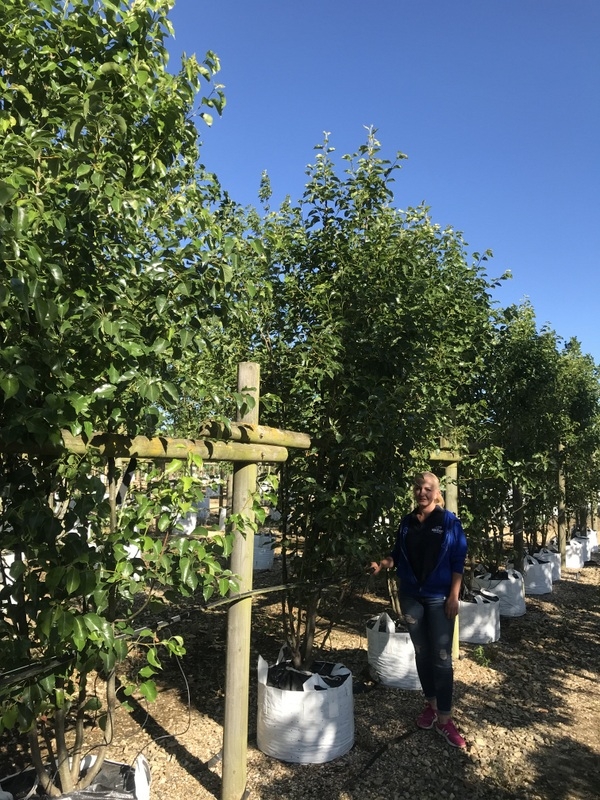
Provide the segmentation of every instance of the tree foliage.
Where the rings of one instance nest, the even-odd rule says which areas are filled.
[[[49,429],[64,427],[88,434],[98,426],[133,432],[147,415],[152,426],[159,396],[164,407],[174,406],[178,397],[168,373],[184,352],[203,353],[209,321],[217,325],[227,261],[216,257],[219,245],[209,206],[216,196],[214,181],[197,167],[198,149],[194,102],[203,81],[210,80],[219,63],[212,53],[202,65],[193,57],[184,60],[178,74],[168,73],[164,38],[170,30],[167,2],[103,3],[80,2],[67,6],[11,0],[3,8],[0,126],[0,234],[2,333],[0,384],[5,400],[3,412],[14,434],[46,435]],[[218,94],[204,103],[223,103]]]
[[[211,52],[202,63],[185,56],[177,72],[169,72],[165,39],[171,32],[168,0],[78,0],[64,5],[48,0],[6,0],[0,22],[0,315],[0,439],[7,444],[57,441],[61,427],[88,438],[97,430],[132,435],[152,432],[177,405],[180,392],[213,397],[223,394],[223,377],[197,366],[220,338],[232,268],[230,245],[215,213],[222,198],[218,182],[200,166],[197,120],[223,108],[224,98],[213,78],[220,64]],[[199,498],[198,464],[173,464],[158,472],[138,463],[143,477],[133,496],[122,501],[130,463],[119,460],[69,456],[59,459],[5,454],[2,458],[1,545],[13,564],[4,571],[0,649],[3,669],[16,669],[41,658],[49,669],[2,698],[1,726],[29,730],[32,753],[46,792],[68,791],[78,778],[85,715],[98,714],[109,741],[116,698],[117,669],[134,639],[149,657],[138,678],[140,692],[150,700],[155,693],[151,676],[160,663],[157,647],[181,653],[182,641],[134,626],[144,597],[153,599],[228,591],[233,579],[219,558],[229,553],[230,535],[213,537],[200,527],[192,537],[182,537],[175,523]],[[44,769],[37,743],[37,720],[41,713],[57,738],[48,770]],[[106,703],[100,713],[97,697],[88,697],[88,676],[93,670],[106,679]],[[65,729],[72,723],[77,731],[74,752],[66,752]],[[85,780],[92,780],[101,758]]]
[[[578,502],[586,505],[597,486],[598,460],[598,412],[599,388],[597,370],[590,357],[584,356],[578,343],[573,341],[564,346],[555,332],[546,326],[538,331],[534,310],[528,302],[520,306],[511,306],[498,315],[493,344],[482,376],[487,413],[478,431],[474,458],[464,465],[465,492],[463,498],[472,543],[478,542],[472,555],[482,557],[494,568],[506,559],[504,531],[511,524],[516,535],[514,546],[516,560],[522,559],[525,545],[533,552],[540,545],[539,532],[544,540],[560,500],[558,474],[560,469],[566,471],[570,509],[574,514]]]
[[[430,449],[438,445],[441,433],[464,438],[481,415],[477,383],[491,339],[490,286],[480,262],[469,263],[461,234],[433,223],[426,207],[401,211],[393,206],[392,182],[404,156],[400,154],[393,163],[384,158],[372,130],[356,154],[345,156],[345,174],[340,175],[328,140],[318,147],[315,163],[309,167],[305,193],[299,205],[286,204],[265,216],[263,230],[272,273],[273,311],[256,355],[262,359],[264,386],[282,400],[271,418],[279,426],[308,431],[314,437],[315,451],[286,465],[282,482],[283,502],[289,505],[289,574],[314,584],[358,572],[374,548],[383,549],[398,501],[410,484],[410,470],[425,466]],[[297,624],[304,611],[301,598],[299,618],[290,613],[288,635],[294,646],[297,660],[309,660],[311,633],[300,643]]]

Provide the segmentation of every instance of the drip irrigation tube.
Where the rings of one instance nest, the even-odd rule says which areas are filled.
[[[200,611],[208,611],[221,606],[236,603],[243,600],[266,594],[300,588],[319,590],[338,589],[342,584],[332,584],[328,582],[322,582],[317,584],[303,583],[281,584],[276,586],[254,589],[193,607],[177,614],[167,620],[160,621],[153,626],[153,631],[158,631],[177,623]],[[38,661],[4,672],[0,673],[0,697],[9,693],[15,687],[22,685],[29,680],[66,665],[73,661],[76,656],[72,653],[68,653],[61,658],[53,658],[43,661]],[[146,625],[131,632],[114,637],[130,639],[151,627]],[[364,577],[365,573],[357,573],[345,579],[349,582],[360,575]]]

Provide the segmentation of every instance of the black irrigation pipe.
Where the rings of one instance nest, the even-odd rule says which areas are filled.
[[[360,773],[353,775],[346,783],[346,788],[350,789],[360,781],[362,777],[367,777],[367,773],[373,765],[391,746],[400,742],[419,732],[417,728],[407,731],[393,738],[379,747],[376,751],[369,759],[366,764],[361,767]]]
[[[157,622],[153,629],[156,632],[181,621],[198,611],[208,611],[223,605],[238,603],[243,600],[270,593],[299,588],[312,588],[316,591],[339,588],[342,584],[332,584],[328,582],[322,582],[317,584],[305,583],[281,584],[276,586],[250,590],[246,592],[223,598],[191,608],[172,617],[168,620]],[[20,685],[30,679],[67,665],[74,660],[75,654],[68,654],[61,658],[53,658],[43,662],[36,662],[16,668],[7,672],[0,673],[0,697],[8,688]],[[117,637],[130,639],[141,634],[144,630],[148,630],[151,626],[144,626],[127,634],[122,634]],[[357,573],[348,577],[349,581],[357,577],[366,575],[369,573]]]

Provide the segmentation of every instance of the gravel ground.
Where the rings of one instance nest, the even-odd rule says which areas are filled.
[[[460,658],[455,663],[455,721],[469,744],[466,752],[452,749],[433,731],[418,730],[413,723],[423,703],[419,692],[385,688],[368,679],[365,625],[367,618],[388,608],[382,585],[375,582],[347,610],[327,645],[323,658],[347,665],[354,674],[355,745],[347,755],[323,765],[301,765],[279,762],[256,749],[256,661],[259,653],[273,663],[279,648],[279,607],[270,594],[257,602],[254,610],[247,783],[246,798],[254,800],[411,800],[485,798],[489,800],[597,800],[600,795],[600,564],[589,564],[578,573],[567,570],[549,595],[527,597],[527,614],[519,618],[502,618],[500,641],[481,647],[461,644]],[[226,613],[217,609],[181,623],[188,650],[180,665],[173,663],[163,673],[158,700],[148,707],[140,705],[130,714],[120,709],[117,730],[109,758],[129,763],[143,750],[152,767],[151,800],[220,799]],[[29,765],[19,742],[4,737],[0,762],[4,775]],[[274,570],[256,575],[258,585],[279,583],[277,561]]]

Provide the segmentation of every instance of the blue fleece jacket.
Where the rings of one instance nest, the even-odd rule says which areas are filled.
[[[400,583],[400,592],[413,597],[448,597],[451,585],[452,573],[463,574],[467,547],[467,540],[460,521],[452,512],[444,510],[444,538],[437,563],[432,572],[428,575],[423,584],[419,583],[409,562],[406,547],[406,538],[409,526],[410,515],[406,515],[402,520],[398,530],[394,547],[391,553]]]

